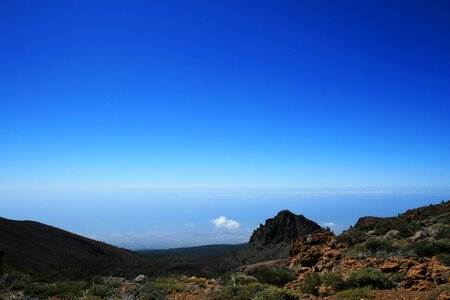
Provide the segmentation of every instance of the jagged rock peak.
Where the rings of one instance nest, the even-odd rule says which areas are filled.
[[[302,236],[314,233],[322,230],[321,226],[314,222],[306,218],[302,215],[298,215],[294,214],[288,210],[282,210],[273,218],[266,220],[264,225],[261,224],[253,233],[249,242],[251,244],[262,244],[260,245],[278,244],[284,242],[290,242]]]

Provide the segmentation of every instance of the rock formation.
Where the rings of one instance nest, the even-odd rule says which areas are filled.
[[[253,233],[248,243],[261,245],[278,244],[284,242],[290,242],[302,236],[310,234],[322,230],[322,228],[316,223],[306,218],[302,215],[296,215],[287,210],[280,211],[274,218],[267,219],[264,225],[261,224]]]

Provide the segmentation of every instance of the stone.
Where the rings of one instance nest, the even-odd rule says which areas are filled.
[[[450,291],[445,291],[441,292],[437,298],[437,300],[450,300]]]
[[[390,273],[391,272],[397,272],[400,268],[400,264],[397,262],[387,261],[383,263],[379,266],[379,269],[384,272]]]
[[[400,232],[397,230],[392,230],[394,229],[390,230],[384,235],[383,239],[399,239],[400,237]]]
[[[424,232],[422,231],[417,231],[414,235],[414,236],[408,238],[408,241],[412,242],[416,242],[424,238],[425,238]]]
[[[140,274],[142,275],[138,275],[134,280],[134,282],[139,284],[141,283],[145,283],[143,282],[147,281],[147,276]]]

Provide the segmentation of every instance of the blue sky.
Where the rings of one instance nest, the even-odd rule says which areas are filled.
[[[445,189],[450,186],[450,55],[450,2],[444,1],[103,1],[0,1],[0,200],[7,202],[10,198],[31,200],[38,197],[35,191],[56,190],[60,200],[77,201],[73,190],[87,190],[104,195],[115,194],[111,190],[202,188],[209,189],[315,187],[404,187],[439,187]],[[28,216],[11,214],[21,219]]]

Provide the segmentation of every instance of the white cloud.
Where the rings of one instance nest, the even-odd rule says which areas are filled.
[[[322,223],[322,226],[326,227],[333,228],[337,226],[337,224],[333,222],[324,222],[326,223]]]
[[[240,227],[240,225],[237,221],[230,219],[229,219],[224,216],[220,216],[220,217],[213,219],[212,218],[212,222],[216,228],[217,228],[236,229]]]

